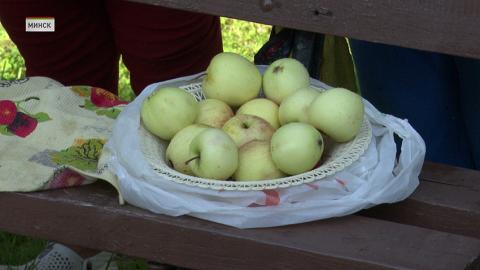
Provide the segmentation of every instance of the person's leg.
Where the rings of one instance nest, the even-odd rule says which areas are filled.
[[[448,56],[391,46],[355,40],[351,40],[351,46],[361,90],[363,96],[381,111],[402,118],[406,118],[425,140],[427,148],[426,159],[428,160],[470,168],[473,166],[459,104],[459,85],[453,59]]]
[[[474,168],[480,171],[480,60],[456,57],[455,60],[457,64],[458,74],[460,80],[461,90],[460,96],[462,113],[463,113],[463,118],[465,122],[469,144],[475,165]]]
[[[54,79],[65,85],[76,85],[80,84],[100,87],[116,92],[118,82],[118,63],[119,55],[115,48],[113,37],[105,10],[104,2],[95,0],[56,0],[34,1],[1,0],[0,5],[0,20],[12,40],[17,46],[25,60],[27,72],[27,76],[46,76]],[[55,32],[25,32],[25,17],[50,16],[55,18]]]
[[[121,53],[126,66],[130,70],[132,87],[138,95],[146,86],[152,83],[177,77],[194,74],[206,69],[212,57],[222,51],[221,31],[218,17],[193,13],[137,3],[115,0],[107,0],[107,7],[114,32],[117,45]]]

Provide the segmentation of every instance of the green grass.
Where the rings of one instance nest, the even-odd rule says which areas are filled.
[[[252,61],[255,53],[268,39],[271,27],[266,25],[259,24],[227,18],[221,18],[224,51],[229,52],[234,52],[242,55]],[[0,232],[0,264],[8,264],[17,265],[25,263],[36,257],[46,244],[44,240],[38,240],[26,237]],[[25,65],[24,60],[13,42],[9,39],[8,35],[0,24],[0,80],[7,80],[22,79],[25,75]],[[135,97],[130,86],[130,81],[128,69],[124,65],[121,60],[119,64],[120,69],[119,78],[119,96],[125,100],[131,100]],[[118,257],[117,261],[121,270],[143,270],[147,269],[147,264],[142,260],[135,260],[130,258]]]
[[[42,240],[38,240],[29,238],[28,237],[15,235],[4,232],[0,232],[0,265],[6,265],[4,264],[14,265],[18,265],[26,263],[34,258],[42,251],[46,244],[46,242]]]

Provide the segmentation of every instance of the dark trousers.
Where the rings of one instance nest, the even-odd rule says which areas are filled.
[[[362,95],[381,111],[408,120],[425,140],[427,149],[426,156],[427,160],[469,168],[480,169],[480,61],[476,60],[433,53],[355,40],[351,40],[352,52],[356,66]]]
[[[205,70],[211,58],[222,50],[221,31],[218,17],[169,9],[161,7],[117,0],[1,0],[0,5],[0,20],[12,40],[16,44],[26,63],[27,76],[46,76],[57,80],[66,85],[87,85],[101,87],[116,92],[118,81],[118,61],[120,54],[131,74],[132,87],[137,94],[151,83],[186,75],[190,75]],[[55,32],[45,33],[25,32],[25,17],[55,17]]]

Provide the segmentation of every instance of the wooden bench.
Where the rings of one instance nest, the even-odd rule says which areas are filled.
[[[52,240],[66,244],[105,250],[167,264],[196,269],[439,269],[463,269],[480,254],[480,172],[427,162],[423,169],[420,185],[412,196],[400,203],[379,206],[350,216],[275,228],[241,230],[189,217],[172,217],[154,214],[128,205],[119,207],[114,189],[101,182],[83,187],[32,193],[0,193],[0,230]],[[237,1],[215,0],[139,0],[144,3],[224,16],[318,32],[327,33],[419,49],[480,58],[480,19],[480,2],[473,0],[399,0],[395,1],[375,0],[303,0],[293,1],[281,0]]]
[[[480,172],[431,163],[426,163],[421,176],[421,184],[414,194],[405,201],[390,205],[382,205],[351,216],[275,228],[241,230],[189,217],[173,217],[155,214],[130,206],[118,206],[115,190],[103,182],[82,187],[32,193],[0,193],[0,230],[47,239],[67,244],[114,252],[168,264],[195,269],[420,269],[462,269],[480,254]]]

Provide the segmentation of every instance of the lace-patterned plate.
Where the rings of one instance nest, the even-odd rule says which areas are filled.
[[[282,188],[312,182],[334,174],[344,169],[358,159],[368,147],[372,137],[371,125],[365,116],[359,133],[352,141],[345,143],[334,143],[326,141],[326,145],[320,166],[312,170],[301,174],[275,179],[268,180],[239,182],[233,181],[226,181],[201,178],[183,174],[170,167],[165,157],[165,153],[169,142],[160,139],[148,132],[142,125],[139,131],[142,142],[141,146],[144,155],[154,171],[158,174],[159,180],[152,179],[152,181],[162,181],[165,179],[179,183],[188,185],[217,190],[236,190],[240,191],[259,190]],[[175,85],[194,95],[197,100],[201,100],[205,98],[202,91],[200,79],[187,82],[182,85]],[[329,88],[321,83],[312,80],[312,85],[320,91],[324,91]]]

